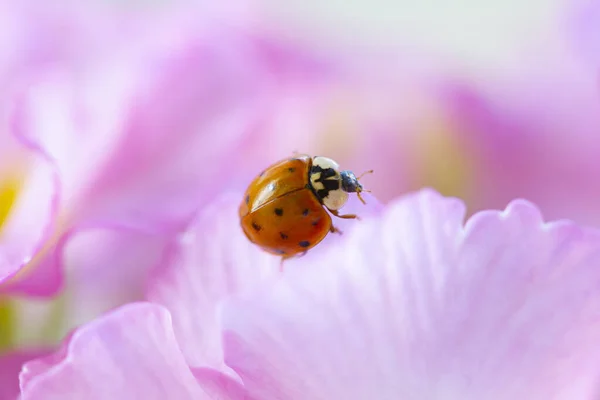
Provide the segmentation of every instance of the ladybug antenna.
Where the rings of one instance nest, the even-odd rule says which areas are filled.
[[[364,172],[355,179],[359,180],[365,176],[366,175],[374,173],[374,170],[369,170]]]

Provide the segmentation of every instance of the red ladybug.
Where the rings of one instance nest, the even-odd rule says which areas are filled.
[[[339,214],[339,210],[344,206],[349,197],[349,193],[356,193],[359,199],[365,203],[360,193],[365,191],[352,171],[341,171],[338,164],[330,158],[318,156],[300,155],[275,163],[264,171],[249,185],[239,209],[242,228],[249,240],[268,252],[282,257],[282,261],[293,256],[304,253],[322,241],[329,232],[341,232],[332,225],[332,220],[327,210],[338,218],[351,219],[359,218],[354,214]]]

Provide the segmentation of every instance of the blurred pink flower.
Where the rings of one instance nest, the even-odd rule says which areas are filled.
[[[458,127],[457,134],[468,147],[464,154],[478,170],[472,173],[471,191],[467,199],[472,212],[489,207],[498,207],[515,197],[522,197],[534,202],[551,219],[568,218],[583,224],[600,226],[600,211],[597,200],[600,196],[600,161],[597,156],[600,150],[600,104],[592,87],[594,78],[589,73],[580,75],[577,82],[561,82],[559,77],[555,77],[552,84],[544,85],[540,77],[539,88],[533,83],[518,97],[490,96],[475,88],[461,85],[448,88],[445,94],[448,102],[451,117]],[[530,97],[545,96],[538,101]]]
[[[5,57],[14,64],[4,76],[11,85],[11,101],[0,105],[7,115],[1,131],[0,199],[0,225],[4,233],[0,245],[0,291],[45,296],[55,294],[63,283],[63,247],[80,233],[100,231],[103,237],[111,233],[123,240],[133,228],[148,233],[147,247],[155,243],[154,235],[163,235],[165,241],[183,226],[197,208],[221,190],[237,183],[241,164],[247,169],[262,159],[251,150],[268,144],[268,137],[260,134],[259,128],[271,110],[280,86],[292,75],[297,82],[320,74],[320,67],[302,54],[235,26],[221,25],[207,15],[203,18],[185,7],[168,7],[159,13],[131,10],[127,12],[99,5],[44,11],[26,1],[22,6],[9,1],[5,6],[13,23],[5,27],[18,45]],[[114,251],[105,247],[104,254],[110,254]],[[94,245],[111,242],[99,240]]]
[[[581,57],[592,65],[598,73],[598,77],[600,80],[600,2],[596,0],[584,0],[576,2],[573,12],[568,15],[569,23],[568,27],[571,33],[571,44]]]
[[[319,152],[324,152],[344,164],[356,165],[357,170],[374,168],[376,172],[370,179],[371,187],[382,201],[387,201],[400,194],[429,185],[445,194],[460,197],[467,203],[469,214],[481,210],[500,207],[516,197],[533,201],[552,219],[569,218],[581,223],[600,226],[600,209],[596,206],[600,194],[600,162],[597,156],[600,150],[600,104],[596,71],[564,56],[562,63],[548,61],[542,74],[540,65],[526,67],[508,76],[460,77],[445,71],[425,74],[412,72],[408,67],[401,72],[414,80],[411,84],[378,75],[380,80],[389,80],[383,87],[345,84],[348,95],[330,108],[330,116],[337,124],[321,137]],[[328,109],[322,106],[319,112],[324,113]]]
[[[487,46],[487,57],[477,57],[487,39],[478,35],[466,35],[464,44],[438,51],[423,46],[423,36],[386,37],[385,46],[375,40],[359,50],[353,36],[327,36],[327,32],[345,29],[337,24],[317,33],[325,37],[317,43],[312,30],[299,40],[313,40],[312,46],[327,49],[340,63],[336,76],[318,87],[318,95],[293,117],[280,112],[274,131],[286,129],[288,123],[294,127],[308,126],[319,134],[305,151],[328,154],[343,164],[355,165],[358,170],[374,168],[376,172],[370,180],[372,189],[384,203],[405,192],[430,186],[447,195],[458,196],[466,201],[469,215],[479,210],[500,207],[517,196],[535,202],[549,219],[570,218],[579,223],[600,225],[600,209],[597,204],[600,193],[600,165],[597,155],[600,151],[600,70],[597,61],[598,1],[528,4],[528,11],[508,6],[505,15],[489,14],[482,7],[465,17],[498,27],[507,22],[527,27],[527,35],[509,34],[504,26],[500,48]],[[417,25],[430,26],[435,16],[416,5],[421,13]],[[450,32],[462,32],[450,18],[443,28]],[[573,44],[573,15],[574,11],[577,36]],[[289,34],[294,24],[278,27]],[[506,19],[508,14],[519,18],[519,23]],[[337,38],[335,47],[324,42]]]
[[[149,299],[160,302],[128,304],[76,330],[57,354],[27,363],[21,374],[22,400],[42,398],[106,399],[116,395],[129,398],[234,399],[366,399],[429,398],[494,399],[519,398],[544,399],[593,399],[597,394],[600,372],[596,339],[599,332],[600,232],[581,228],[569,222],[544,223],[537,208],[524,200],[513,201],[503,212],[487,211],[476,214],[463,225],[466,210],[462,203],[426,189],[390,203],[383,210],[365,209],[372,216],[345,228],[346,234],[318,247],[305,257],[293,260],[283,274],[277,273],[277,260],[252,246],[241,232],[236,216],[237,199],[226,199],[209,208],[180,239],[149,289]]]

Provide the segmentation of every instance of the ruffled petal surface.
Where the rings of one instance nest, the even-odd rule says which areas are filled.
[[[600,232],[585,230],[565,221],[545,225],[536,207],[525,201],[513,201],[503,212],[491,211],[476,214],[463,227],[464,205],[457,200],[444,198],[426,189],[390,204],[380,218],[369,219],[345,238],[340,246],[303,268],[290,271],[267,290],[251,291],[230,302],[223,311],[225,362],[239,374],[251,395],[263,399],[431,399],[505,399],[509,398],[552,399],[594,399],[600,376],[599,350],[596,344],[600,326]]]
[[[76,330],[62,349],[55,354],[25,364],[20,379],[23,400],[34,399],[109,399],[113,398],[148,399],[211,399],[202,389],[186,363],[174,336],[169,313],[162,307],[146,303],[131,303],[104,316]]]
[[[183,234],[173,243],[168,257],[152,278],[147,294],[149,300],[162,304],[170,310],[173,316],[174,329],[186,358],[191,365],[228,369],[223,363],[220,317],[220,304],[229,297],[265,285],[281,277],[279,257],[268,254],[251,243],[242,232],[238,215],[238,208],[242,200],[242,194],[229,194],[222,197],[203,210]],[[322,243],[302,257],[288,260],[284,265],[284,274],[291,270],[304,268],[333,246],[341,238],[337,235],[329,235]],[[377,214],[383,208],[372,196],[365,196],[370,205],[366,207],[353,198],[344,211],[359,213],[363,217]],[[345,230],[358,221],[337,220],[335,224]]]
[[[223,367],[223,358],[218,308],[223,299],[230,295],[246,290],[269,278],[277,279],[279,275],[279,259],[259,250],[249,242],[242,232],[237,211],[241,197],[234,195],[227,195],[213,203],[200,214],[187,229],[172,245],[167,259],[152,277],[147,294],[148,299],[161,304],[169,309],[173,317],[174,329],[181,347],[189,363],[194,366],[204,366]]]

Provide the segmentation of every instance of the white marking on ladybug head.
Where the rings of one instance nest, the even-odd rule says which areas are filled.
[[[349,196],[347,192],[342,189],[342,182],[339,164],[330,158],[317,156],[313,158],[310,174],[310,183],[313,189],[326,208],[333,210],[338,210],[346,204]]]

